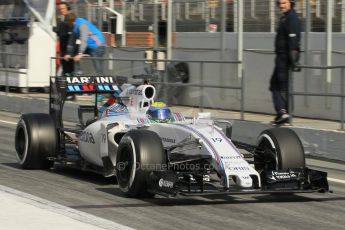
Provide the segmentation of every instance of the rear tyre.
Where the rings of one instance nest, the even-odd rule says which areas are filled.
[[[274,128],[265,130],[259,135],[257,145],[262,152],[257,153],[254,158],[256,170],[286,170],[290,168],[298,168],[305,167],[305,158],[303,146],[299,138],[296,133],[292,130],[287,128]]]
[[[26,114],[22,115],[17,125],[15,136],[15,147],[18,160],[22,168],[27,169],[47,169],[51,167],[55,162],[47,160],[47,156],[51,156],[55,154],[56,150],[58,137],[56,128],[55,123],[51,116],[47,114],[35,113],[30,114]]]
[[[150,172],[159,169],[159,167],[166,163],[166,157],[161,139],[156,133],[148,130],[131,130],[121,139],[117,153],[116,160],[116,174],[118,183],[120,188],[127,196],[134,197],[145,197],[152,196],[155,194],[150,194],[147,190],[147,179]]]

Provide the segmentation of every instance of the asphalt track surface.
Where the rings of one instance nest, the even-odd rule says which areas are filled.
[[[150,199],[132,199],[123,196],[116,183],[116,178],[106,178],[90,172],[83,172],[73,169],[59,167],[51,170],[22,170],[17,163],[14,147],[14,139],[15,125],[19,115],[0,112],[0,184],[38,197],[127,226],[138,229],[199,229],[288,229],[344,229],[345,223],[345,165],[310,160],[313,165],[316,161],[318,166],[310,166],[329,172],[330,184],[333,193],[319,194],[287,195],[248,195],[234,196],[165,198],[161,197]]]

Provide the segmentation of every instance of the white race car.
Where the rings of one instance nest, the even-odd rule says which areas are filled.
[[[105,176],[116,176],[120,189],[129,196],[138,197],[158,194],[170,197],[178,195],[214,195],[218,194],[283,193],[322,192],[328,191],[327,173],[306,168],[303,147],[300,140],[293,130],[286,128],[274,128],[263,131],[258,137],[256,146],[231,140],[231,123],[227,121],[211,120],[208,113],[200,113],[194,118],[185,118],[181,113],[173,113],[162,103],[154,102],[155,87],[147,84],[139,85],[119,84],[115,77],[94,77],[79,76],[75,77],[51,78],[50,114],[35,113],[22,115],[17,126],[15,138],[15,146],[20,165],[25,169],[49,169],[55,164],[62,164],[101,173]],[[76,129],[63,127],[62,114],[66,95],[84,92],[91,94],[108,93],[116,93],[117,102],[109,106],[100,115],[97,106],[97,99],[93,106],[79,106],[80,123]],[[85,123],[83,117],[90,112],[97,118]]]

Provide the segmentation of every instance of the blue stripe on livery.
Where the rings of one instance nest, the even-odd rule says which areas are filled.
[[[224,138],[222,139],[226,139],[224,140],[233,147],[238,154],[239,155],[242,157],[243,156],[239,151],[236,146],[232,143],[233,142],[229,140],[229,138],[224,135],[224,133],[217,129],[214,129]]]
[[[78,85],[71,85],[67,86],[67,91],[75,92],[78,91],[83,91],[82,86]]]
[[[93,91],[93,89],[89,87],[89,84],[85,85],[68,85],[66,88],[66,90],[71,92],[88,91]],[[119,90],[118,86],[116,85],[97,85],[97,90],[102,91],[114,91]]]
[[[128,113],[129,112],[126,106],[116,103],[106,109],[109,111],[114,112],[124,112]]]
[[[197,130],[189,126],[188,126],[181,124],[172,124],[175,125],[180,126],[184,128],[188,129],[194,133],[198,136],[208,145],[211,150],[217,161],[219,166],[224,170],[224,167],[220,157],[217,152],[216,150],[210,141],[201,133]]]
[[[129,113],[127,112],[121,112],[123,113],[119,112],[115,112],[109,111],[107,114],[107,116],[115,116],[126,115]]]
[[[116,90],[114,91],[118,90],[118,87],[116,85],[97,85],[97,89],[101,91],[112,91]]]

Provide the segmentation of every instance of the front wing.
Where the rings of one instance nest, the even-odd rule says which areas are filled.
[[[261,187],[257,186],[253,186],[252,188],[242,188],[234,184],[228,188],[223,187],[220,182],[211,180],[212,176],[205,174],[199,174],[191,172],[177,172],[164,170],[151,172],[147,178],[148,191],[155,194],[171,197],[179,195],[188,196],[199,196],[222,195],[226,194],[230,195],[251,194],[283,194],[302,193],[325,192],[329,191],[329,187],[327,179],[327,173],[320,171],[307,168],[298,168],[300,169],[295,169],[261,172],[261,179],[262,183]]]

